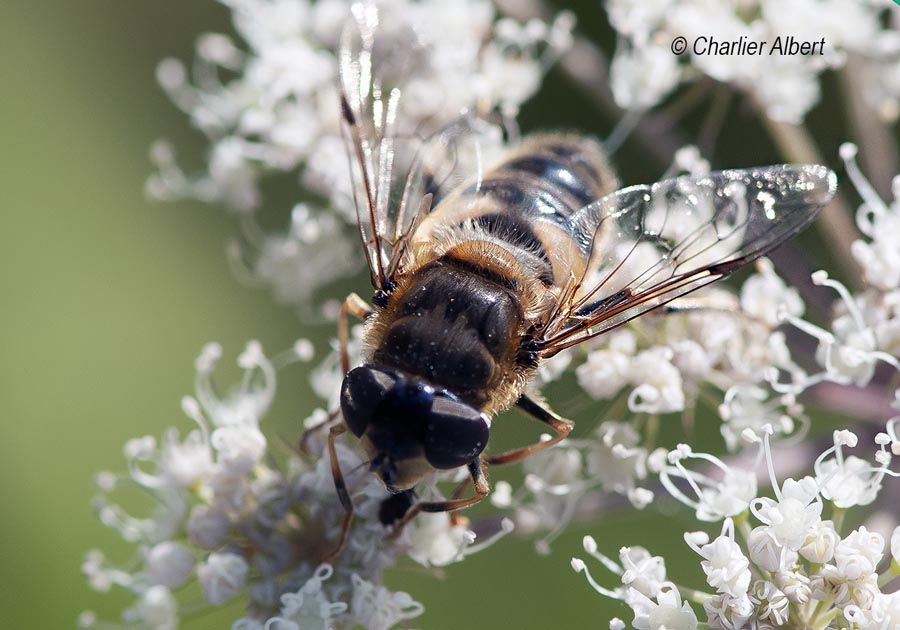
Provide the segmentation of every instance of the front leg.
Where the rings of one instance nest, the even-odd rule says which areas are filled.
[[[337,495],[345,511],[345,516],[342,524],[341,533],[336,548],[326,556],[325,561],[332,562],[342,551],[348,540],[354,514],[354,507],[337,456],[335,444],[335,438],[347,431],[346,424],[342,423],[329,426],[328,447],[332,474]],[[355,293],[351,293],[344,301],[340,310],[338,322],[341,366],[344,374],[349,372],[348,340],[349,336],[347,317],[351,314],[361,319],[365,319],[372,314],[373,309]],[[323,425],[328,426],[333,419],[337,417],[339,410],[334,410]],[[306,438],[306,433],[300,443],[305,444]],[[311,429],[307,432],[317,430],[320,425]]]
[[[420,512],[436,513],[445,512],[451,512],[465,508],[478,503],[484,499],[490,492],[490,486],[484,473],[480,459],[476,459],[469,463],[468,467],[475,490],[475,496],[464,498],[458,498],[455,493],[454,497],[448,500],[431,502],[421,501],[412,506],[394,528],[389,539],[396,539],[402,532],[404,527]],[[461,485],[458,491],[466,486]]]
[[[328,449],[333,479],[336,493],[345,511],[345,515],[337,546],[324,558],[324,562],[332,563],[341,553],[347,542],[354,514],[354,507],[340,465],[336,452],[335,441],[336,437],[346,432],[346,426],[342,424],[331,427],[329,432],[328,441]]]
[[[349,332],[348,315],[352,315],[363,321],[373,314],[373,308],[355,293],[351,293],[342,304],[339,315],[338,327],[340,348],[340,358],[342,371],[345,375],[350,371],[348,350]]]
[[[371,306],[355,293],[351,293],[343,302],[339,312],[338,326],[340,362],[343,373],[346,374],[349,370],[349,355],[348,351],[349,333],[348,315],[352,315],[362,320],[366,319],[374,312]],[[302,453],[309,453],[311,440],[314,435],[320,431],[333,429],[340,414],[339,407],[328,413],[325,420],[307,429],[302,435],[298,444],[298,450]]]

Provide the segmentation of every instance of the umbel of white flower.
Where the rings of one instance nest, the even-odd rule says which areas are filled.
[[[487,547],[512,529],[506,520],[496,535],[480,540],[463,524],[453,524],[447,514],[434,514],[415,522],[394,540],[378,515],[388,493],[353,450],[340,442],[337,451],[357,512],[346,550],[330,565],[321,562],[335,546],[345,513],[335,494],[330,464],[319,430],[300,452],[265,439],[262,422],[275,396],[277,367],[311,359],[309,343],[305,339],[270,361],[256,342],[251,342],[237,360],[244,377],[224,398],[217,395],[212,373],[223,351],[217,344],[208,345],[197,359],[196,397],[184,397],[181,409],[196,427],[184,437],[172,428],[160,443],[150,436],[133,440],[125,446],[129,474],[100,473],[97,480],[102,493],[94,505],[102,521],[135,547],[134,557],[120,564],[109,562],[99,550],[90,551],[81,567],[93,587],[102,592],[118,586],[133,594],[136,602],[122,614],[126,626],[165,630],[176,628],[184,612],[197,604],[180,596],[191,582],[197,583],[207,606],[218,606],[240,598],[249,612],[232,626],[239,630],[263,629],[354,628],[385,630],[421,614],[424,608],[407,593],[391,591],[383,582],[383,571],[405,556],[425,566],[445,566]],[[155,507],[149,517],[134,517],[112,500],[119,490],[137,486]],[[90,612],[81,616],[82,627],[120,627],[97,621]],[[439,496],[437,486],[422,491]]]
[[[824,70],[843,67],[852,54],[863,64],[864,95],[874,110],[887,120],[895,120],[900,112],[900,82],[898,76],[900,45],[892,20],[897,20],[892,4],[851,0],[751,0],[740,2],[711,2],[707,0],[659,0],[651,2],[628,0],[605,0],[607,14],[619,37],[611,66],[611,87],[618,105],[627,110],[644,110],[659,104],[677,85],[705,76],[730,85],[747,94],[771,119],[798,124],[820,99],[820,75]],[[813,55],[781,54],[775,42],[787,43],[788,36],[798,41],[824,41],[820,51]],[[731,42],[762,43],[760,54],[711,54],[715,46],[737,46]],[[683,54],[675,54],[674,39],[683,37],[686,45]]]
[[[719,287],[698,294],[710,307],[660,318],[650,315],[542,367],[541,382],[554,380],[571,367],[586,397],[611,400],[615,411],[590,436],[569,440],[526,461],[522,487],[497,482],[492,503],[509,514],[496,536],[512,530],[539,535],[537,550],[546,551],[593,495],[616,492],[641,509],[664,491],[691,508],[701,523],[721,523],[718,535],[689,531],[684,540],[696,553],[707,584],[689,589],[669,578],[663,559],[638,546],[624,547],[613,562],[586,538],[584,548],[620,581],[608,590],[595,581],[582,560],[572,561],[598,591],[629,606],[638,630],[700,628],[699,613],[712,628],[841,628],[880,630],[900,627],[900,597],[881,588],[900,571],[900,529],[891,536],[889,568],[884,535],[864,526],[845,532],[844,513],[877,502],[900,449],[895,418],[877,438],[874,463],[864,453],[846,454],[858,438],[840,431],[815,463],[813,475],[776,481],[772,443],[802,437],[809,421],[797,397],[817,383],[870,384],[880,363],[900,367],[900,203],[878,199],[853,161],[854,146],[841,148],[851,178],[866,202],[855,217],[863,237],[852,245],[868,288],[856,294],[819,271],[814,282],[839,297],[834,319],[823,328],[804,320],[804,303],[764,260],[737,294]],[[237,360],[244,378],[223,397],[213,385],[213,370],[223,351],[210,344],[197,360],[196,394],[181,401],[193,429],[134,439],[126,445],[127,474],[98,474],[98,518],[133,546],[132,557],[112,563],[99,550],[88,553],[82,569],[95,589],[123,588],[134,596],[121,621],[126,626],[172,630],[200,596],[207,607],[240,601],[246,612],[232,627],[241,630],[362,627],[383,630],[421,615],[423,605],[384,584],[384,571],[407,558],[429,568],[456,562],[497,539],[477,540],[468,526],[441,513],[418,519],[398,539],[391,538],[379,514],[388,495],[348,441],[335,447],[357,514],[345,551],[331,564],[321,563],[338,538],[343,519],[321,430],[296,451],[268,435],[264,419],[275,397],[277,369],[312,357],[309,341],[271,358],[252,342]],[[310,310],[314,289],[357,270],[350,181],[339,126],[335,49],[348,11],[345,0],[221,0],[232,12],[238,40],[217,34],[200,37],[190,77],[183,63],[166,59],[158,68],[159,82],[209,141],[208,162],[193,175],[184,173],[170,144],[158,143],[151,154],[159,170],[147,185],[159,198],[191,197],[228,207],[240,216],[244,239],[229,251],[240,274],[273,287],[278,298]],[[609,1],[605,4],[620,38],[612,69],[613,91],[623,107],[646,109],[681,82],[701,73],[743,89],[773,118],[797,122],[818,99],[818,76],[825,68],[843,65],[845,51],[859,53],[886,77],[898,72],[879,66],[900,50],[869,58],[893,36],[878,20],[883,6],[798,0],[804,26],[835,45],[821,64],[803,57],[764,67],[722,57],[678,61],[667,48],[673,35],[696,36],[699,29],[767,37],[781,32],[783,2]],[[450,119],[476,101],[510,119],[537,88],[549,59],[570,43],[571,18],[565,14],[551,24],[499,19],[488,0],[387,0],[382,7],[391,24],[407,24],[422,42],[424,72],[404,84],[400,119],[408,130]],[[661,414],[687,416],[713,390],[727,450],[750,455],[749,461],[718,458],[683,444],[671,450],[650,447]],[[295,206],[281,232],[266,235],[255,222],[263,181],[279,175],[298,181],[313,197]],[[311,382],[327,409],[333,409],[342,376],[334,351],[315,370]],[[786,343],[785,328],[811,335],[817,345],[815,361],[799,365]],[[136,517],[117,503],[118,491],[138,487],[153,507]],[[689,148],[678,153],[672,171],[707,172],[710,166]],[[885,81],[872,90],[887,115],[896,105],[900,82]],[[439,482],[454,477],[452,471],[419,489],[426,499],[442,497]],[[757,470],[765,459],[773,495],[759,489]],[[317,408],[305,423],[311,430],[334,417]],[[501,149],[502,136],[496,128],[487,133],[488,149]],[[120,627],[83,614],[83,627]],[[355,331],[350,353],[359,352],[360,328]]]
[[[690,588],[667,581],[664,561],[641,548],[637,552],[643,559],[645,581],[636,581],[634,571],[626,571],[598,551],[596,542],[590,536],[584,540],[584,550],[621,578],[622,585],[611,589],[599,585],[581,559],[572,559],[573,570],[584,573],[592,587],[605,596],[621,600],[633,610],[632,627],[639,630],[693,630],[699,627],[699,618],[683,597],[702,605],[708,627],[724,630],[787,628],[799,630],[811,628],[884,630],[900,628],[900,593],[884,591],[882,587],[900,575],[896,554],[900,545],[900,525],[892,533],[892,553],[886,555],[884,537],[861,526],[843,535],[840,524],[822,518],[826,506],[841,521],[847,508],[868,504],[878,494],[884,476],[900,477],[891,467],[891,454],[899,445],[896,432],[900,416],[888,422],[887,430],[876,438],[878,458],[863,471],[843,455],[843,448],[857,445],[857,437],[848,431],[835,431],[834,444],[819,457],[816,477],[790,478],[781,483],[775,478],[770,445],[771,426],[766,426],[761,437],[747,429],[745,438],[760,445],[760,454],[765,457],[775,497],[752,497],[734,517],[724,518],[720,535],[713,540],[703,531],[685,533],[685,542],[702,558],[700,565],[707,580],[703,589]],[[857,479],[859,492],[850,505],[838,506],[823,490],[839,475]],[[618,619],[610,621],[610,629],[625,629],[625,623]],[[626,548],[621,551],[623,560],[636,552]],[[672,459],[677,462],[685,457],[683,448]],[[680,491],[672,494],[680,500],[685,496]],[[751,516],[760,524],[752,527]],[[686,480],[692,477],[682,469]]]

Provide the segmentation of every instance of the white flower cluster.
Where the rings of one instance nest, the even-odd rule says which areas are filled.
[[[602,423],[589,439],[567,439],[555,448],[540,452],[524,461],[523,466],[526,476],[522,487],[514,491],[506,481],[498,482],[491,497],[492,503],[499,508],[511,510],[511,519],[520,535],[546,532],[536,543],[536,549],[541,553],[549,553],[551,542],[579,515],[578,510],[585,507],[585,496],[614,493],[624,495],[633,506],[640,509],[649,504],[653,497],[652,492],[637,485],[647,476],[647,450],[641,443],[641,436],[630,423],[608,421]]]
[[[607,420],[591,436],[568,440],[525,461],[522,488],[498,481],[491,502],[510,511],[519,532],[546,532],[537,544],[542,552],[581,510],[590,508],[585,496],[617,492],[639,509],[653,501],[656,484],[694,510],[699,521],[725,523],[714,541],[701,531],[685,537],[700,557],[710,593],[681,588],[668,578],[664,561],[639,547],[624,548],[617,563],[601,554],[592,538],[584,550],[621,578],[621,587],[597,590],[630,605],[637,630],[695,629],[700,623],[691,602],[702,605],[710,627],[883,630],[900,627],[900,597],[883,592],[883,581],[900,573],[900,530],[894,531],[892,567],[879,573],[885,539],[863,527],[844,534],[841,524],[845,510],[874,503],[900,449],[895,418],[879,436],[875,463],[843,452],[858,439],[842,431],[815,463],[814,476],[776,483],[769,440],[802,434],[807,420],[796,398],[818,382],[865,385],[875,380],[878,363],[900,364],[900,178],[890,205],[878,198],[853,162],[853,146],[841,149],[851,177],[864,200],[856,221],[864,237],[852,245],[868,288],[856,295],[820,271],[812,279],[840,296],[828,330],[802,319],[806,305],[764,259],[738,293],[711,287],[677,303],[667,316],[648,315],[542,367],[540,381],[558,380],[569,367],[588,396],[612,401]],[[384,572],[406,556],[429,568],[456,562],[512,530],[507,520],[496,535],[479,542],[462,520],[443,514],[421,515],[396,539],[385,523],[390,497],[357,453],[339,438],[336,451],[357,513],[346,547],[332,565],[322,562],[336,545],[344,519],[323,437],[336,417],[320,408],[307,420],[308,438],[297,451],[274,448],[260,425],[275,396],[277,367],[312,356],[307,342],[271,360],[252,342],[238,360],[245,377],[225,398],[216,395],[211,376],[222,349],[212,344],[198,358],[196,396],[184,398],[182,409],[198,427],[182,438],[174,428],[159,441],[147,436],[127,443],[128,475],[99,474],[99,518],[135,547],[135,558],[113,565],[98,550],[89,553],[82,567],[94,589],[124,588],[136,598],[121,620],[125,627],[173,629],[188,609],[191,584],[209,607],[240,599],[247,609],[234,630],[386,629],[422,614],[423,605],[385,585]],[[159,65],[159,82],[209,141],[208,164],[195,176],[184,173],[168,143],[158,143],[151,154],[159,170],[147,185],[160,198],[189,197],[229,206],[241,217],[242,240],[230,254],[251,279],[272,287],[278,299],[307,308],[314,290],[358,269],[349,173],[340,129],[336,48],[351,8],[348,0],[219,0],[231,9],[241,44],[219,33],[200,37],[190,77],[183,63],[169,59]],[[875,3],[799,0],[788,9],[772,0],[606,1],[620,43],[612,67],[613,91],[624,108],[651,108],[679,83],[701,73],[748,91],[773,119],[799,121],[818,99],[818,76],[826,67],[840,67],[847,53],[860,53],[889,78],[888,62],[900,55]],[[440,125],[471,106],[509,118],[538,87],[548,59],[569,43],[571,19],[565,14],[552,24],[498,19],[489,0],[383,0],[378,6],[394,36],[414,35],[424,56],[404,85],[398,118],[406,132]],[[668,49],[674,35],[693,38],[713,32],[726,39],[823,36],[830,42],[825,58],[788,57],[751,64],[745,57],[695,57],[685,66]],[[660,414],[681,413],[689,420],[701,404],[718,411],[727,449],[751,451],[751,465],[735,465],[682,444],[672,451],[654,449]],[[264,233],[256,219],[266,181],[281,174],[298,181],[306,193],[282,233]],[[333,410],[342,374],[334,351],[312,375],[313,388]],[[791,355],[783,328],[788,325],[817,339],[817,352],[805,362]],[[134,516],[110,498],[130,487],[153,499],[150,516]],[[674,169],[705,173],[709,166],[694,149],[677,154]],[[756,468],[766,458],[775,498],[760,497]],[[877,95],[885,112],[900,94],[899,82],[884,80]],[[440,474],[416,490],[430,499],[442,496],[437,484],[455,475]],[[83,614],[83,627],[120,627]],[[360,346],[359,326],[351,343],[351,355]]]
[[[618,105],[626,109],[640,110],[655,106],[680,84],[706,76],[746,92],[774,120],[799,123],[820,98],[819,75],[826,69],[843,67],[848,55],[858,55],[864,62],[866,94],[884,117],[895,120],[900,110],[900,85],[897,70],[900,59],[900,41],[895,26],[884,25],[890,12],[898,19],[889,3],[831,0],[729,0],[724,2],[709,0],[605,0],[609,21],[618,33],[617,49],[611,65],[611,86]],[[824,38],[823,54],[768,54],[779,36],[784,44],[789,36],[798,41],[818,42]],[[709,54],[710,40],[729,45],[733,42],[765,42],[762,54]],[[679,56],[672,51],[673,40],[677,37],[686,38],[686,53]],[[694,54],[694,43],[699,40],[700,45]]]
[[[648,315],[628,327],[602,336],[588,348],[585,358],[575,369],[579,386],[593,398],[624,402],[632,414],[664,414],[683,411],[692,416],[697,405],[708,399],[710,388],[726,393],[718,411],[723,420],[721,431],[730,450],[735,450],[740,446],[739,434],[746,428],[758,429],[766,423],[776,424],[781,434],[792,434],[803,419],[802,409],[790,394],[773,395],[768,384],[773,369],[801,378],[803,371],[793,360],[783,331],[777,330],[786,314],[797,318],[804,313],[804,305],[797,292],[776,275],[769,260],[757,262],[758,273],[747,279],[738,296],[723,288],[714,287],[699,292],[693,297],[676,303],[675,311],[664,316]]]
[[[575,373],[580,387],[594,399],[613,399],[613,408],[624,403],[630,413],[655,415],[677,412],[692,416],[698,403],[709,399],[707,394],[710,387],[724,393],[725,403],[717,406],[723,421],[721,431],[730,450],[738,449],[743,428],[759,429],[767,422],[777,426],[780,433],[789,434],[795,430],[797,421],[803,421],[802,409],[791,396],[772,396],[768,384],[773,368],[799,378],[803,371],[793,360],[780,327],[787,316],[799,318],[806,309],[796,289],[785,284],[768,260],[762,259],[756,263],[757,272],[746,280],[738,295],[721,286],[710,287],[675,302],[664,316],[650,314],[617,331],[601,336],[581,350],[583,362],[576,359]],[[678,151],[665,178],[683,171],[696,177],[709,173],[709,163],[701,157],[696,147],[688,146]]]
[[[800,375],[789,384],[774,384],[781,391],[799,393],[817,382],[826,381],[863,386],[873,380],[878,362],[888,363],[900,371],[900,276],[900,203],[896,198],[890,206],[880,199],[855,163],[856,146],[848,143],[841,146],[841,153],[852,181],[864,201],[857,211],[857,225],[864,238],[853,241],[851,250],[863,273],[866,289],[854,295],[843,285],[832,279],[822,270],[812,275],[813,283],[833,289],[839,297],[830,330],[825,330],[800,319],[792,313],[782,311],[779,317],[819,340],[816,357],[823,371],[809,376]],[[894,179],[894,195],[900,199],[900,175]]]
[[[721,371],[707,381],[727,391],[720,409],[723,436],[733,451],[743,442],[760,446],[751,466],[729,465],[713,455],[693,452],[687,444],[667,453],[660,449],[642,456],[635,478],[654,472],[669,495],[692,508],[699,522],[725,521],[720,535],[711,542],[704,531],[685,534],[686,543],[699,554],[710,592],[680,587],[666,580],[663,561],[642,549],[622,551],[652,560],[653,570],[645,569],[645,581],[635,586],[633,575],[598,552],[594,539],[585,539],[585,550],[622,578],[622,586],[611,590],[597,584],[581,560],[572,560],[575,570],[584,571],[597,592],[623,601],[634,611],[633,627],[639,630],[695,630],[701,623],[686,598],[702,606],[708,627],[724,630],[786,628],[882,630],[900,628],[900,595],[881,589],[900,574],[900,526],[892,534],[890,554],[886,553],[884,536],[863,526],[844,534],[841,526],[849,509],[872,505],[879,496],[885,476],[900,477],[890,466],[894,456],[900,455],[899,416],[889,420],[885,431],[876,437],[877,450],[874,463],[843,451],[857,444],[857,436],[848,431],[835,431],[833,446],[816,458],[813,476],[776,482],[770,436],[785,432],[793,423],[789,412],[796,396],[821,381],[861,386],[871,383],[879,361],[900,369],[897,354],[898,250],[900,224],[897,200],[888,205],[880,199],[854,163],[855,146],[845,145],[841,151],[852,179],[863,200],[856,219],[863,237],[852,245],[868,288],[856,295],[821,271],[813,274],[813,283],[833,289],[840,297],[829,331],[802,320],[803,306],[796,293],[775,276],[767,263],[741,288],[740,309],[755,325],[773,328],[784,321],[818,340],[815,359],[821,370],[811,375],[794,363],[781,340],[782,351],[769,354],[770,345],[750,342],[739,357],[759,358],[760,364],[742,375]],[[613,380],[610,364],[626,366],[625,375],[636,353],[634,339],[653,338],[656,328],[643,321],[637,330],[624,330],[593,352],[626,352],[618,361],[593,359],[594,365],[607,367],[607,380]],[[775,498],[760,497],[755,470],[762,458],[766,458]],[[590,354],[578,377],[590,394]],[[634,382],[623,376],[602,395],[609,395]],[[706,468],[695,472],[684,465],[690,459],[700,460]],[[621,630],[627,625],[615,618],[609,628]],[[676,331],[685,325],[670,316],[665,325],[677,324]],[[731,342],[727,335],[719,337],[716,348]],[[732,333],[747,335],[747,331],[732,328]],[[635,448],[632,437],[622,445]],[[710,326],[708,335],[725,325]]]
[[[598,399],[614,399],[627,390],[627,408],[633,413],[663,414],[693,409],[702,393],[704,383],[728,393],[723,411],[725,437],[732,446],[742,428],[755,422],[757,426],[778,417],[778,409],[759,400],[753,405],[760,384],[764,384],[772,366],[791,372],[797,371],[782,333],[775,330],[780,324],[776,314],[781,308],[796,315],[803,314],[803,305],[795,290],[786,286],[766,260],[758,265],[759,273],[746,281],[739,297],[722,288],[708,289],[681,303],[685,310],[660,317],[650,315],[628,328],[602,336],[588,349],[586,360],[575,368],[579,384],[591,396]]]
[[[92,613],[82,614],[81,627],[175,629],[185,610],[196,610],[196,603],[178,595],[198,583],[207,606],[218,606],[237,597],[243,599],[248,614],[234,623],[234,630],[357,628],[384,630],[422,613],[423,607],[406,593],[390,591],[383,583],[383,571],[405,555],[426,566],[447,565],[492,543],[493,537],[474,545],[475,535],[462,524],[453,524],[447,514],[429,515],[392,541],[379,513],[390,495],[353,450],[339,441],[336,450],[357,512],[346,548],[331,565],[322,562],[336,546],[345,513],[335,492],[330,463],[319,438],[306,441],[306,451],[273,448],[259,426],[273,399],[276,387],[276,366],[311,358],[311,346],[305,341],[270,361],[255,342],[250,343],[237,361],[244,373],[241,383],[224,398],[217,397],[211,374],[222,350],[217,344],[208,345],[197,360],[196,397],[184,397],[181,408],[197,427],[182,438],[173,427],[160,442],[149,436],[130,441],[125,448],[129,474],[100,473],[97,482],[103,494],[95,501],[99,519],[136,547],[135,557],[119,565],[110,563],[98,549],[88,553],[82,568],[93,588],[104,592],[117,585],[135,595],[136,603],[122,614],[122,625],[97,621]],[[152,499],[150,516],[133,516],[109,497],[132,489]],[[510,530],[506,523],[500,535]]]
[[[900,234],[900,175],[894,178],[892,186],[894,200],[889,204],[880,199],[859,169],[855,162],[856,146],[848,143],[841,146],[841,155],[845,161],[848,173],[864,202],[857,211],[856,224],[866,239],[854,241],[852,252],[863,271],[864,278],[872,290],[864,293],[858,297],[859,313],[865,328],[870,330],[875,340],[875,347],[884,352],[894,355],[900,355],[900,249],[897,245]],[[841,328],[848,328],[850,312],[843,315]]]
[[[352,21],[350,0],[219,0],[232,11],[235,29],[243,44],[219,33],[201,36],[190,74],[182,62],[167,58],[158,67],[158,80],[174,102],[209,141],[207,164],[197,175],[187,175],[177,163],[173,146],[166,142],[157,143],[150,154],[158,169],[148,182],[150,195],[163,199],[186,197],[229,207],[243,216],[241,244],[232,248],[232,258],[254,279],[273,288],[278,299],[301,306],[315,290],[359,269],[359,258],[351,255],[357,238],[347,226],[356,222],[347,153],[341,131],[338,91],[338,51],[342,30]],[[538,89],[546,65],[569,43],[573,17],[565,12],[552,25],[536,20],[523,24],[497,16],[490,0],[453,1],[383,0],[377,3],[382,23],[389,26],[385,38],[407,36],[406,26],[416,39],[416,71],[399,80],[402,93],[397,120],[399,134],[423,133],[449,122],[468,109],[497,110],[512,120],[520,105]],[[288,228],[269,235],[253,219],[263,202],[262,184],[280,174],[300,183],[307,201],[294,208]]]
[[[591,585],[602,594],[625,602],[634,612],[632,627],[638,630],[696,630],[700,625],[697,614],[684,597],[702,606],[708,627],[719,630],[820,629],[888,630],[900,627],[900,593],[887,593],[881,588],[900,574],[900,525],[893,530],[890,549],[885,549],[885,537],[862,526],[844,534],[841,527],[849,508],[872,504],[881,489],[884,476],[900,477],[890,466],[893,456],[900,454],[900,441],[897,434],[900,416],[889,421],[885,432],[878,434],[875,464],[843,453],[843,448],[857,445],[857,437],[849,431],[835,431],[833,445],[816,460],[815,475],[777,483],[769,442],[772,426],[764,427],[762,437],[748,429],[743,437],[760,444],[760,454],[766,458],[775,498],[758,497],[754,482],[739,496],[732,496],[727,510],[721,510],[720,492],[698,485],[709,480],[706,475],[687,470],[680,462],[693,455],[685,444],[668,454],[668,460],[697,497],[690,500],[670,482],[666,484],[673,496],[694,507],[700,520],[724,520],[720,535],[713,540],[703,531],[685,533],[685,541],[702,559],[700,564],[711,592],[683,587],[666,580],[665,562],[642,548],[623,548],[621,567],[597,551],[597,544],[590,536],[584,540],[584,550],[621,578],[622,585],[608,590],[594,580],[583,560],[572,559],[573,569],[585,573]],[[727,478],[753,479],[752,470],[731,469],[720,462]],[[609,627],[620,630],[627,626],[616,618]],[[826,507],[832,518],[824,518]],[[752,527],[751,515],[759,524]],[[706,454],[693,456],[710,460]]]
[[[775,274],[772,264],[764,258],[736,295],[718,285],[674,302],[675,310],[662,316],[649,314],[578,349],[572,362],[579,386],[592,398],[612,400],[604,417],[628,420],[603,422],[591,436],[563,441],[558,447],[530,458],[524,465],[527,475],[523,486],[515,490],[500,483],[492,501],[498,507],[510,509],[518,531],[546,531],[536,546],[546,552],[550,543],[587,504],[600,492],[620,494],[639,510],[654,500],[654,475],[668,492],[695,510],[699,521],[716,521],[744,513],[758,492],[754,471],[730,466],[712,455],[692,453],[687,445],[679,447],[677,459],[654,447],[660,414],[679,413],[689,420],[704,405],[719,411],[721,433],[729,451],[738,453],[749,448],[744,434],[769,431],[785,445],[804,437],[810,423],[798,398],[809,388],[823,382],[862,386],[870,383],[880,362],[900,368],[896,355],[900,349],[900,271],[897,245],[900,241],[900,205],[883,203],[856,167],[849,144],[842,150],[854,181],[864,200],[858,216],[861,232],[868,237],[853,244],[869,288],[856,296],[820,271],[813,274],[813,283],[834,290],[839,297],[829,331],[802,319],[806,307],[798,292]],[[857,467],[823,489],[841,506],[840,492],[861,493],[857,477],[867,465],[852,459]],[[818,340],[815,354],[795,359],[786,341],[786,324]],[[691,148],[680,151],[671,170],[701,173],[709,167]],[[709,470],[704,474],[688,472],[680,461],[701,458]],[[544,371],[543,382],[560,378],[570,363],[561,368]],[[680,488],[687,482],[696,497],[692,498]]]

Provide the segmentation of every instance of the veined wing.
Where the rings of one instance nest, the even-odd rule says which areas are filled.
[[[727,170],[700,177],[680,177],[645,186],[622,189],[585,208],[572,218],[573,235],[590,251],[589,271],[573,280],[564,292],[563,304],[537,340],[543,357],[550,357],[561,350],[611,330],[648,311],[721,278],[778,246],[807,227],[836,192],[836,175],[826,167],[815,165],[782,165],[739,170]]]
[[[385,20],[374,3],[361,1],[352,6],[353,19],[343,33],[340,56],[341,105],[348,147],[359,230],[376,295],[390,290],[406,262],[408,240],[419,219],[450,190],[464,181],[477,181],[482,169],[482,145],[496,128],[464,111],[449,122],[414,116],[403,119],[402,98],[406,89],[420,89],[426,84],[429,71],[428,50],[409,23],[397,15]]]

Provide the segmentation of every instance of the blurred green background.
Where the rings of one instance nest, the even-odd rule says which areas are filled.
[[[220,341],[229,365],[248,339],[259,339],[270,353],[286,348],[301,335],[323,340],[331,331],[305,328],[290,309],[275,304],[269,293],[239,286],[225,264],[224,244],[236,227],[222,212],[194,203],[155,204],[143,197],[150,143],[161,136],[171,138],[187,159],[202,157],[203,142],[155,84],[154,69],[161,57],[192,58],[194,37],[204,31],[229,31],[227,11],[210,0],[137,2],[91,0],[49,3],[6,0],[0,6],[0,126],[3,149],[0,166],[0,258],[2,374],[0,464],[3,517],[0,526],[0,626],[8,628],[70,628],[84,609],[96,610],[101,618],[116,619],[128,597],[96,594],[88,588],[78,569],[87,548],[100,547],[116,560],[128,550],[96,520],[90,506],[95,471],[123,468],[122,446],[128,439],[146,434],[159,435],[166,426],[188,427],[179,409],[179,398],[193,391],[193,360],[205,342]],[[581,555],[581,537],[591,532],[613,556],[622,544],[652,540],[652,550],[666,555],[676,576],[698,568],[679,568],[679,558],[690,558],[680,536],[691,520],[653,512],[641,517],[617,516],[571,528],[547,558],[534,554],[531,542],[511,539],[433,578],[410,566],[391,574],[392,586],[409,590],[428,610],[413,626],[428,628],[604,628],[609,617],[627,612],[593,593],[568,565],[571,555]],[[577,97],[553,100],[551,95],[573,91],[554,74],[544,95],[524,113],[525,127],[575,128],[606,135],[611,123]],[[753,119],[738,109],[731,114],[740,124],[725,127],[718,163],[737,165],[778,161]],[[283,373],[269,434],[293,436],[310,408],[309,392],[300,371]],[[654,178],[664,169],[628,147],[619,159],[627,183]],[[599,3],[585,3],[579,15],[589,31],[609,41]],[[188,621],[185,629],[227,628],[234,609]],[[829,131],[824,149],[834,156],[840,132]],[[816,112],[813,124],[830,125],[828,113]],[[269,199],[286,212],[291,199]]]

